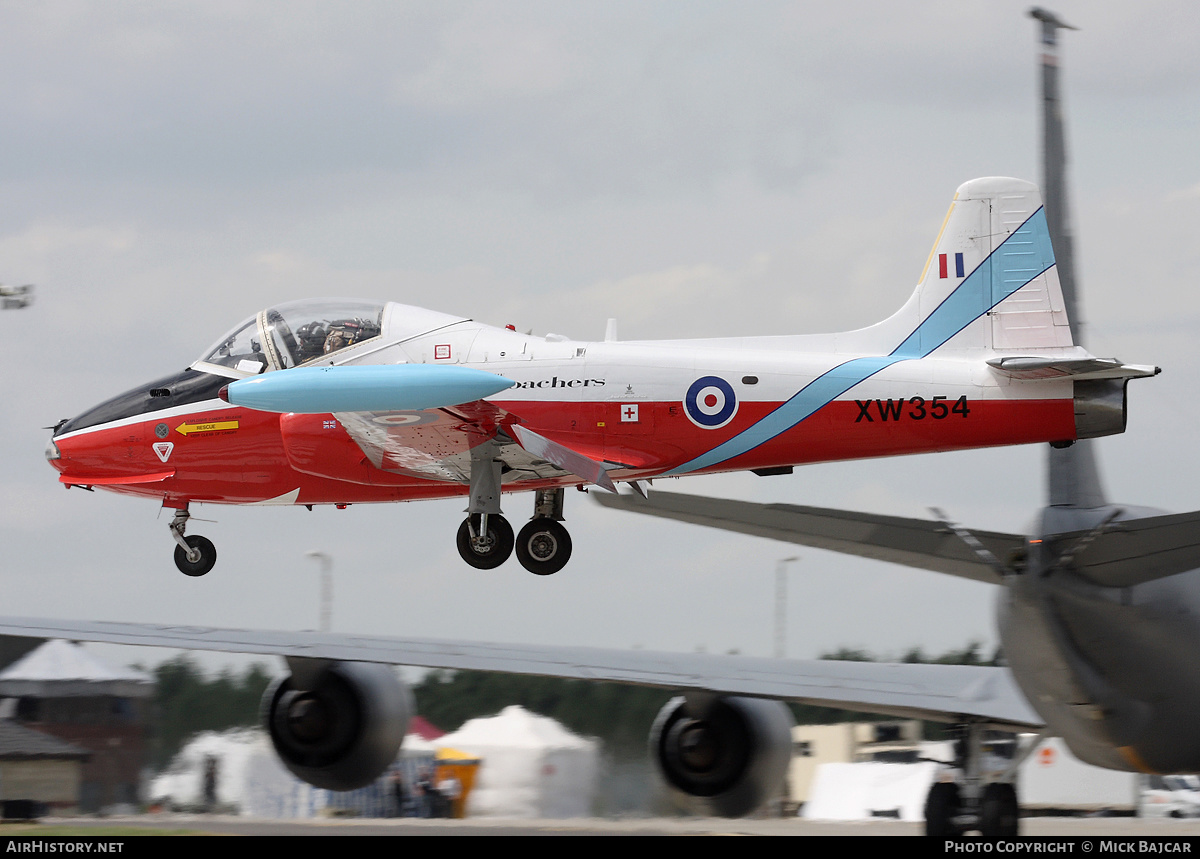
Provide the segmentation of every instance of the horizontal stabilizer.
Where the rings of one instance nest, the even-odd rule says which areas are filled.
[[[941,522],[785,504],[766,504],[652,491],[647,499],[629,495],[595,497],[604,506],[728,530],[952,575],[989,583],[1000,583],[1000,578],[989,563]],[[1024,546],[1023,536],[974,530],[970,533],[996,558],[1005,563]]]
[[[386,365],[304,367],[272,372],[232,382],[220,391],[221,398],[232,404],[269,412],[312,414],[358,412],[413,411],[447,407],[479,400],[513,386],[515,382],[497,374],[458,365],[394,364]]]
[[[987,363],[998,370],[1013,378],[1022,380],[1055,379],[1069,376],[1076,380],[1105,379],[1130,379],[1154,376],[1161,372],[1160,367],[1149,365],[1128,365],[1114,359],[1102,359],[1089,356],[1076,359],[1056,359],[1052,357],[1014,357],[991,358]]]
[[[1000,729],[1040,728],[1043,723],[1014,683],[1010,670],[998,667],[779,659],[710,654],[687,654],[564,646],[508,644],[431,639],[409,639],[310,632],[286,632],[12,617],[0,617],[0,634],[228,652],[464,670],[477,670],[633,684],[676,690],[762,697],[845,708],[909,718],[956,722],[969,718]]]
[[[1074,556],[1072,567],[1074,571],[1099,585],[1110,587],[1128,587],[1200,568],[1200,510],[1187,513],[1149,517],[1115,522]],[[1060,540],[1063,535],[1056,535],[1055,540]]]
[[[591,484],[596,485],[615,494],[617,490],[608,474],[604,464],[544,437],[518,424],[513,424],[510,429],[521,447],[529,453],[581,478]]]

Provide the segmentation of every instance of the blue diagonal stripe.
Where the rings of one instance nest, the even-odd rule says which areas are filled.
[[[698,457],[665,474],[681,474],[708,468],[746,453],[787,431],[871,376],[900,361],[924,358],[1002,301],[1053,266],[1055,261],[1044,210],[1040,207],[976,268],[889,355],[855,358],[833,368],[812,381],[779,407],[742,432]]]

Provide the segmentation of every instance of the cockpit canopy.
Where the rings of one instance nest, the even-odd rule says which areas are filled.
[[[340,299],[312,299],[286,303],[264,310],[239,325],[201,355],[193,367],[199,369],[229,368],[239,376],[295,367],[326,357],[380,335],[384,304],[380,302]]]

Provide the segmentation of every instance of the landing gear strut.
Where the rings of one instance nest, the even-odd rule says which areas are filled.
[[[476,569],[493,569],[504,563],[512,553],[514,542],[512,527],[501,514],[500,498],[502,462],[496,458],[499,448],[495,439],[471,449],[471,465],[468,516],[459,527],[456,542],[461,558]]]
[[[534,516],[521,530],[515,541],[511,527],[501,514],[500,503],[503,463],[499,458],[501,443],[495,438],[471,448],[471,461],[468,514],[458,530],[456,542],[461,558],[476,569],[493,569],[505,563],[515,546],[517,557],[524,568],[537,575],[550,575],[562,569],[570,558],[572,547],[571,537],[561,524],[565,490],[561,488],[542,489],[535,492]]]
[[[180,571],[191,578],[206,575],[216,563],[216,551],[212,542],[203,536],[195,535],[185,537],[186,524],[190,516],[187,507],[177,508],[169,527],[172,537],[177,544],[174,554],[175,564]]]
[[[927,796],[925,807],[925,835],[941,837],[955,837],[975,830],[987,838],[1013,838],[1019,835],[1019,807],[1016,791],[1012,781],[1019,766],[1038,745],[1036,741],[1023,748],[997,780],[984,785],[981,764],[983,726],[972,723],[961,727],[964,733],[955,764],[961,771],[961,782],[941,782],[933,784]]]
[[[550,575],[562,569],[570,558],[572,547],[571,539],[565,527],[561,525],[564,489],[537,490],[535,497],[535,516],[519,532],[516,542],[516,552],[518,559],[524,568],[535,575]]]

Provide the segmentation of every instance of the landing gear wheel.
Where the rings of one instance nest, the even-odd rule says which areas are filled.
[[[510,524],[500,514],[489,514],[487,518],[487,533],[478,539],[472,539],[472,530],[479,533],[480,514],[471,514],[460,526],[457,533],[457,547],[461,557],[470,565],[478,569],[493,569],[504,563],[512,553],[514,542],[514,535]]]
[[[932,785],[927,797],[925,807],[925,835],[937,837],[954,837],[962,834],[952,819],[959,814],[960,796],[957,784],[950,782],[940,782]]]
[[[1004,783],[992,783],[985,786],[981,805],[980,830],[983,837],[994,838],[1014,838],[1018,836],[1019,826],[1019,807],[1015,790],[1013,785]]]
[[[568,532],[559,522],[549,518],[539,517],[528,522],[520,531],[516,543],[516,553],[519,561],[526,570],[537,575],[550,575],[562,569],[569,560],[572,550],[572,543]]]
[[[195,561],[189,560],[188,554],[180,545],[175,548],[174,556],[175,564],[181,572],[190,577],[200,577],[208,573],[214,567],[217,555],[214,544],[205,537],[197,535],[183,537],[193,552],[198,552],[199,556]]]

